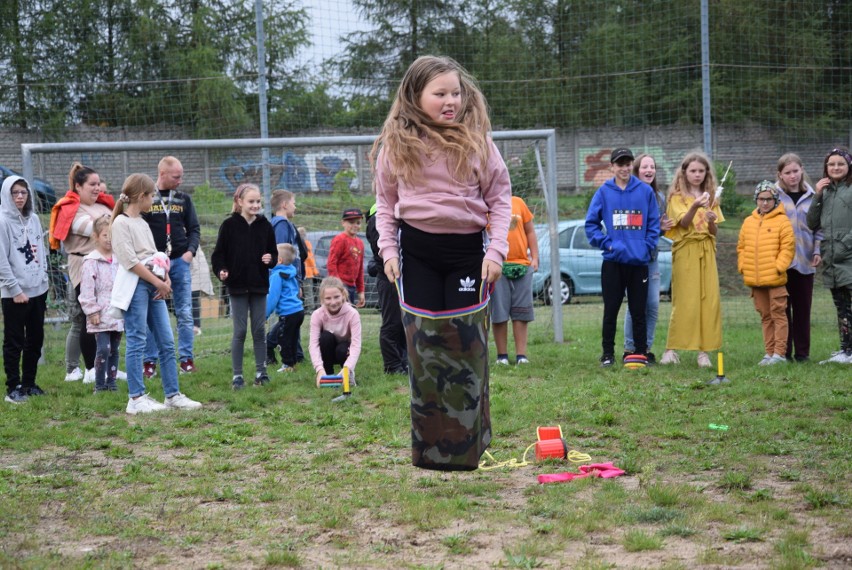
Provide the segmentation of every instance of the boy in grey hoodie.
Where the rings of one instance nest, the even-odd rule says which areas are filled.
[[[35,383],[38,361],[40,357],[44,338],[44,321],[48,288],[47,251],[41,224],[34,207],[34,199],[30,186],[23,177],[9,176],[4,180],[0,189],[0,293],[4,322],[3,357],[7,391],[5,401],[16,404],[26,401],[28,396],[43,395],[43,391]]]

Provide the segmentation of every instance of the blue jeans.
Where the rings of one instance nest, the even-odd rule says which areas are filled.
[[[153,300],[157,290],[149,283],[140,279],[125,315],[126,355],[126,367],[129,395],[132,399],[145,393],[145,387],[143,377],[143,358],[146,347],[146,339],[153,337],[159,350],[160,372],[163,390],[166,398],[179,393],[178,377],[173,338],[168,311],[164,300]]]
[[[353,306],[356,305],[358,297],[357,290],[356,286],[352,286],[345,284],[344,285],[349,295],[350,302]]]
[[[178,351],[180,362],[193,358],[193,347],[194,339],[192,305],[191,276],[190,265],[181,258],[172,259],[169,273],[172,289],[172,302],[177,323],[178,343]],[[145,352],[145,361],[156,363],[158,351],[153,335],[149,333],[147,337],[147,342]]]
[[[650,352],[654,339],[659,310],[660,288],[660,273],[658,260],[655,260],[649,264],[648,271],[649,278],[646,311],[647,351]],[[628,352],[633,352],[635,348],[633,336],[633,327],[632,318],[628,308],[624,324],[624,350]]]

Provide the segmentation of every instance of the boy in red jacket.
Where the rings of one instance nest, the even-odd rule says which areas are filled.
[[[365,306],[364,279],[364,243],[358,235],[363,215],[359,208],[350,208],[343,211],[342,224],[344,230],[331,241],[327,262],[328,275],[338,277],[345,285],[349,294],[350,302],[359,308]]]

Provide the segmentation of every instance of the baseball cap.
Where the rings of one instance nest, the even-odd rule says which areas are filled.
[[[613,150],[611,154],[610,162],[614,163],[623,158],[628,158],[631,160],[635,159],[633,154],[628,148],[620,147]]]
[[[352,219],[360,219],[364,217],[360,209],[356,208],[348,208],[343,211],[342,218],[343,220]]]

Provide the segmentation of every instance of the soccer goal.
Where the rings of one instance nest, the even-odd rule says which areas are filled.
[[[175,155],[184,165],[184,178],[181,188],[191,194],[202,226],[202,246],[209,259],[219,225],[230,211],[231,197],[238,184],[252,181],[263,189],[267,213],[272,189],[282,188],[295,192],[297,203],[294,224],[305,227],[314,240],[315,254],[322,253],[323,246],[339,229],[339,210],[354,205],[368,208],[372,201],[372,179],[368,155],[376,135],[346,135],[256,139],[147,140],[150,134],[140,131],[139,139],[130,141],[83,141],[52,143],[26,143],[21,145],[23,174],[30,180],[36,174],[49,180],[64,180],[73,161],[79,161],[97,170],[111,193],[117,195],[124,178],[132,172],[146,172],[156,179],[156,166],[162,156]],[[493,138],[510,170],[514,190],[529,201],[540,224],[546,219],[550,244],[557,242],[556,131],[552,129],[493,132]],[[201,319],[207,319],[227,314],[227,304],[221,292],[201,301]],[[552,302],[554,341],[563,342],[562,306]],[[544,248],[550,254],[551,283],[560,283],[558,247]],[[375,299],[368,296],[368,303],[374,304]]]

